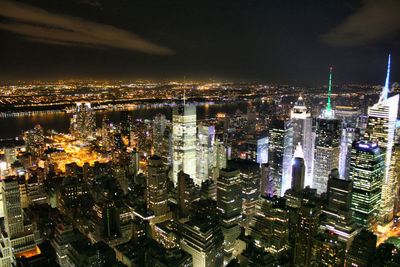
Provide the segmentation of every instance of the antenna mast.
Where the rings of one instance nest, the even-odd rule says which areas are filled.
[[[390,71],[391,59],[391,55],[390,52],[388,58],[387,73],[385,83],[385,85],[382,91],[382,96],[381,94],[380,101],[388,100],[387,99],[389,91],[389,85]]]
[[[331,92],[332,76],[332,72],[333,68],[331,65],[330,70],[329,80],[328,97],[328,101],[326,109],[326,110],[329,114],[331,111]]]

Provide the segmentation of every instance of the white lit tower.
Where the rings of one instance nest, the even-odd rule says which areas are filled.
[[[305,186],[311,186],[312,182],[313,164],[313,145],[312,124],[312,120],[311,113],[307,112],[307,108],[304,102],[302,97],[300,96],[294,106],[291,112],[291,119],[293,127],[293,149],[300,143],[304,156],[304,162],[306,170],[305,177]]]
[[[390,221],[393,217],[393,212],[395,195],[396,179],[394,176],[394,168],[392,160],[392,151],[394,143],[394,137],[397,117],[399,100],[399,95],[395,95],[391,97],[388,97],[389,89],[390,63],[390,55],[389,53],[386,81],[379,99],[378,103],[369,108],[367,125],[364,137],[367,140],[378,143],[378,146],[386,151],[385,160],[385,172],[382,184],[382,190],[380,208],[380,222],[384,224]]]
[[[197,179],[196,174],[196,107],[194,106],[187,105],[184,98],[184,104],[174,107],[172,120],[173,124],[172,135],[172,163],[173,169],[172,178],[175,185],[177,184],[178,173],[182,171],[190,176],[194,180],[196,184],[201,185],[201,180]]]
[[[197,158],[196,164],[197,176],[197,180],[201,182],[213,177],[213,159],[214,153],[215,131],[215,127],[211,126],[199,125],[198,128],[198,133],[196,155],[197,153],[196,159]]]
[[[334,113],[331,107],[331,90],[332,68],[331,66],[330,69],[328,101],[326,108],[316,122],[317,126],[316,133],[314,156],[314,158],[313,188],[316,188],[318,195],[327,191],[327,184],[329,175],[332,169],[338,169],[339,165],[339,159],[341,135],[341,130],[342,126],[341,120],[334,119]]]

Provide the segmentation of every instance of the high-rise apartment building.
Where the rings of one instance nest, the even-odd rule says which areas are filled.
[[[43,156],[45,146],[44,141],[44,132],[42,127],[39,124],[34,127],[34,129],[27,131],[24,134],[24,138],[26,146],[26,150],[34,157],[41,158],[39,157]],[[14,162],[9,163],[10,164]]]
[[[70,124],[70,133],[78,139],[83,142],[87,142],[89,139],[94,138],[95,134],[96,124],[95,115],[91,107],[91,103],[76,103],[76,112],[71,119]]]

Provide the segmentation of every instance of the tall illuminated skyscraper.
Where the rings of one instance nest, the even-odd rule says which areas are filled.
[[[190,220],[182,224],[180,231],[181,235],[180,244],[181,249],[192,255],[193,267],[218,267],[223,266],[223,255],[222,250],[223,242],[223,238],[220,227],[217,222],[207,217],[202,217],[198,215],[190,218]]]
[[[245,234],[247,235],[249,230],[249,225],[252,219],[256,212],[256,206],[259,200],[260,196],[260,180],[261,172],[259,164],[249,160],[243,160],[237,159],[228,161],[229,168],[237,169],[240,171],[240,175],[242,183],[242,226],[245,230]]]
[[[313,238],[317,235],[320,221],[321,210],[319,205],[315,205],[311,203],[308,203],[301,206],[298,212],[297,218],[297,222],[295,232],[295,238],[294,253],[293,260],[294,266],[300,266],[305,267],[310,265],[312,255],[311,253]]]
[[[310,187],[312,183],[313,161],[313,145],[312,124],[312,120],[311,113],[307,112],[307,108],[304,102],[302,97],[300,96],[294,106],[291,112],[291,119],[293,127],[293,148],[300,144],[304,154],[304,162],[306,170],[305,178],[304,182],[306,186],[309,185]]]
[[[39,158],[43,155],[45,147],[44,140],[44,132],[42,127],[39,124],[34,127],[34,129],[27,131],[24,134],[24,138],[26,145],[26,150],[33,156]],[[14,162],[9,162],[9,164],[13,163]]]
[[[178,172],[182,171],[190,176],[194,180],[196,184],[201,185],[201,180],[197,179],[196,174],[196,106],[182,105],[184,106],[178,106],[173,109],[173,120],[172,143],[173,146],[172,151],[173,181],[176,186],[177,182]]]
[[[339,158],[342,124],[340,120],[334,119],[334,112],[331,107],[331,96],[332,74],[332,66],[330,68],[328,100],[327,105],[321,116],[317,120],[316,136],[314,154],[314,163],[313,188],[317,188],[317,193],[320,194],[327,191],[327,183],[329,175],[332,169],[339,169]]]
[[[352,142],[357,138],[358,129],[355,128],[358,126],[359,119],[361,112],[359,108],[351,106],[335,106],[335,118],[342,120],[343,124],[341,143],[340,151],[339,168],[339,173],[341,178],[348,177],[349,173],[350,159]]]
[[[282,196],[286,190],[290,188],[291,184],[291,164],[293,140],[293,129],[291,121],[275,120],[271,122],[269,133],[270,137],[269,146],[269,153],[268,157],[270,164],[270,173],[272,182],[273,192],[276,195]]]
[[[147,205],[148,209],[152,210],[155,216],[160,218],[166,215],[169,211],[168,203],[167,182],[168,178],[161,158],[155,155],[149,158],[147,183]]]
[[[235,169],[221,169],[219,177],[217,181],[217,208],[219,213],[221,229],[224,236],[224,260],[227,264],[231,259],[237,237],[239,236],[241,231],[239,226],[242,216],[242,188],[240,174],[239,170]]]
[[[214,143],[213,152],[213,161],[212,159],[213,167],[213,172],[212,172],[214,181],[219,176],[219,172],[222,168],[226,168],[227,165],[228,153],[229,148],[224,145],[219,139],[216,139]]]
[[[211,126],[199,125],[198,128],[198,133],[196,153],[197,154],[196,159],[196,166],[197,180],[202,182],[212,177],[213,165],[214,148],[215,134],[215,127]]]
[[[11,248],[12,246],[13,253],[24,251],[31,249],[35,247],[35,242],[34,237],[33,228],[32,224],[26,225],[24,221],[24,217],[23,212],[21,205],[21,201],[18,181],[17,181],[16,177],[8,177],[2,180],[3,210],[4,208],[4,222],[5,230],[7,234],[7,238],[10,242]]]
[[[352,192],[352,182],[348,180],[340,179],[338,170],[333,170],[329,178],[328,182],[327,199],[328,201],[324,207],[323,211],[325,215],[325,219],[321,225],[321,227],[333,232],[338,235],[338,240],[345,242],[348,249],[354,237],[359,231],[352,215],[353,211],[350,209]]]
[[[70,130],[71,134],[81,141],[86,143],[90,139],[94,137],[95,133],[96,126],[95,115],[91,107],[91,103],[76,103],[76,112],[71,119],[70,124]]]
[[[270,165],[271,188],[272,193],[276,195],[281,195],[282,173],[283,168],[282,163],[283,165],[284,143],[284,132],[285,134],[284,121],[282,120],[275,120],[271,122],[269,132],[270,140],[268,150],[269,148],[269,155],[268,157]]]
[[[328,118],[317,118],[317,125],[315,145],[313,187],[317,189],[318,195],[327,191],[327,183],[329,175],[332,169],[337,169],[339,166],[339,154],[340,150],[341,130],[341,121],[336,119]]]
[[[350,177],[349,177],[353,184],[352,190],[351,209],[353,212],[353,218],[355,219],[356,223],[368,229],[376,228],[378,219],[379,209],[381,199],[382,181],[384,177],[384,164],[385,154],[380,152],[383,150],[375,143],[359,142],[353,142],[350,169]]]
[[[390,61],[390,56],[389,54],[387,75],[385,85],[383,89],[378,103],[369,108],[367,125],[364,138],[378,144],[378,146],[384,149],[386,153],[384,162],[385,169],[385,173],[382,186],[382,192],[380,205],[381,221],[383,223],[389,222],[393,217],[393,211],[395,195],[395,189],[396,179],[394,176],[394,167],[392,163],[392,151],[394,143],[394,138],[399,102],[399,94],[388,98],[389,87]]]
[[[164,134],[166,127],[166,119],[164,114],[158,114],[154,117],[153,121],[152,132],[153,154],[161,156]]]

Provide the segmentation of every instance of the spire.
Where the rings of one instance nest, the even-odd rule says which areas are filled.
[[[334,114],[332,109],[331,106],[331,96],[332,78],[332,73],[333,67],[330,67],[329,83],[328,92],[328,100],[326,108],[323,112],[322,116],[326,118],[326,119],[330,119],[333,118]]]
[[[379,101],[379,102],[387,100],[389,91],[389,87],[390,69],[391,60],[391,56],[390,52],[388,58],[387,73],[385,83],[384,87],[383,87]]]
[[[326,109],[327,113],[330,113],[331,111],[331,89],[332,75],[332,71],[333,67],[330,67],[329,83],[328,96],[328,101]]]

